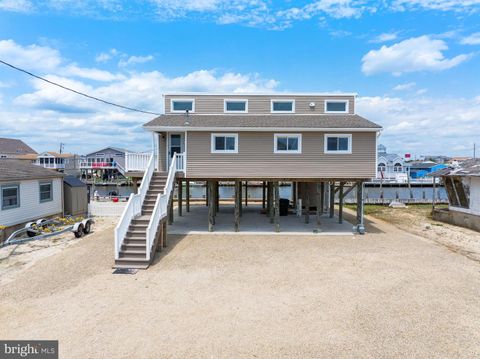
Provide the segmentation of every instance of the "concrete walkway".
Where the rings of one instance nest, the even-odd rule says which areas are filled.
[[[274,226],[266,215],[261,213],[263,208],[258,204],[252,204],[243,208],[243,215],[240,221],[240,232],[234,232],[234,206],[227,204],[221,204],[219,212],[216,217],[216,223],[214,227],[214,232],[208,232],[208,207],[204,205],[197,205],[191,206],[191,210],[188,214],[184,208],[182,217],[179,217],[175,208],[175,217],[174,224],[168,227],[168,234],[200,234],[204,233],[213,234],[277,234],[274,230]],[[280,217],[280,230],[279,235],[283,234],[296,235],[314,234],[319,235],[353,235],[353,224],[344,220],[342,224],[338,224],[338,217],[329,218],[327,213],[322,216],[320,225],[317,224],[316,217],[312,212],[310,216],[310,220],[308,224],[305,223],[304,216],[300,218],[293,214]]]

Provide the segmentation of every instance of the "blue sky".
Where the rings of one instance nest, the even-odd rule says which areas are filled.
[[[38,2],[26,0],[0,0],[0,58],[71,87],[105,99],[155,112],[163,112],[162,93],[172,91],[298,92],[345,91],[359,93],[357,112],[385,127],[380,141],[397,153],[469,155],[475,141],[480,146],[480,0],[396,0],[372,2],[358,0],[282,1],[254,0],[199,0],[195,1],[151,0],[134,1],[118,0],[88,1],[50,0]],[[65,151],[85,153],[108,144],[139,150],[148,149],[151,137],[140,127],[152,116],[130,113],[91,101],[49,86],[5,67],[0,67],[0,136],[21,138],[40,151],[57,149],[60,142],[65,142]]]

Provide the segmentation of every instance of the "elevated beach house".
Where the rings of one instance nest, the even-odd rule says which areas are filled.
[[[297,94],[211,94],[183,93],[165,95],[165,113],[144,125],[153,135],[154,151],[139,192],[131,197],[115,233],[115,256],[117,266],[147,266],[152,259],[155,248],[160,249],[165,243],[167,222],[173,220],[173,191],[176,186],[178,193],[178,215],[182,214],[184,184],[186,188],[185,205],[189,208],[189,182],[200,181],[207,183],[208,218],[204,220],[209,231],[215,231],[215,217],[219,206],[218,185],[219,181],[235,183],[234,210],[232,217],[232,230],[241,231],[242,197],[241,186],[253,181],[263,183],[265,213],[272,221],[272,231],[281,231],[279,182],[292,182],[294,197],[289,204],[298,212],[305,213],[307,222],[310,210],[315,211],[318,222],[324,211],[333,217],[335,197],[339,199],[339,216],[341,221],[343,200],[346,194],[355,189],[359,203],[355,228],[363,233],[363,183],[377,175],[377,137],[382,127],[356,114],[355,94],[349,93]]]

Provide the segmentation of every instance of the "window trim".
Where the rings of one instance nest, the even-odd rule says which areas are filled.
[[[333,113],[344,114],[349,113],[349,100],[331,99],[326,99],[324,102],[324,112],[327,113]],[[327,108],[327,104],[329,103],[345,103],[345,111],[328,111]]]
[[[302,152],[302,134],[290,133],[275,133],[274,136],[274,153],[277,154],[301,154]],[[278,150],[277,148],[278,142],[278,138],[280,137],[287,137],[297,138],[298,142],[298,149],[296,150]]]
[[[324,153],[327,154],[351,154],[352,152],[352,134],[333,134],[329,133],[324,135]],[[330,138],[331,137],[344,138],[348,138],[348,150],[328,150],[328,138]]]
[[[248,99],[243,99],[228,98],[224,99],[224,113],[248,113]],[[231,111],[227,110],[227,102],[245,102],[245,110],[243,111]]]
[[[1,193],[0,192],[1,208],[3,210],[7,210],[17,208],[19,208],[21,204],[20,201],[20,184],[18,183],[13,183],[11,184],[7,184],[3,185],[0,187]],[[8,189],[11,188],[16,188],[17,190],[17,204],[12,206],[5,206],[4,204],[3,195],[3,191],[4,189]]]
[[[53,201],[53,181],[39,181],[39,203],[49,202]],[[49,184],[50,186],[50,198],[42,200],[41,195],[41,187],[42,185],[46,185]]]
[[[173,113],[185,113],[185,110],[174,110],[174,106],[173,105],[174,102],[182,102],[191,101],[192,103],[192,110],[188,112],[190,113],[194,113],[195,111],[195,99],[193,98],[171,98],[170,101],[170,112]]]
[[[295,100],[293,99],[271,99],[271,113],[295,113]],[[275,102],[290,103],[291,101],[292,105],[292,110],[290,111],[274,111],[274,106],[273,106]]]
[[[214,154],[234,154],[238,153],[239,148],[238,141],[238,133],[211,133],[211,153]],[[235,150],[216,150],[215,147],[215,138],[218,137],[234,137],[235,141]]]

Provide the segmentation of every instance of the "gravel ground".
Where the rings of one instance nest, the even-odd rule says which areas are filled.
[[[333,237],[297,236],[171,236],[168,248],[148,271],[141,271],[134,275],[112,275],[113,223],[97,226],[96,232],[18,272],[13,281],[0,285],[0,339],[59,339],[61,358],[315,358],[323,357],[390,358],[418,357],[423,358],[480,357],[480,264],[437,244],[377,220],[367,226],[370,233],[364,236]]]

